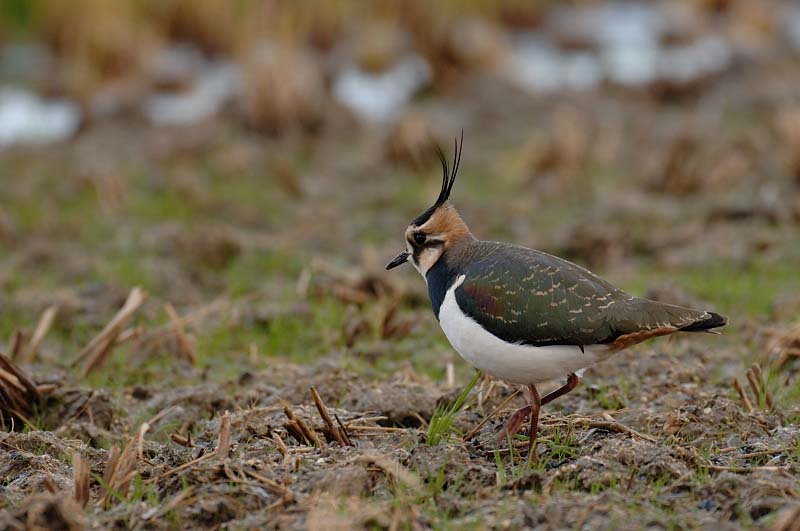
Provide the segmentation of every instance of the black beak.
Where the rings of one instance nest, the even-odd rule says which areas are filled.
[[[401,265],[406,262],[409,256],[409,252],[403,251],[388,264],[387,263],[386,269],[389,270]]]

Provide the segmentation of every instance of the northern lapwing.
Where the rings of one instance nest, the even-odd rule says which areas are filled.
[[[617,288],[580,266],[543,252],[507,243],[477,240],[457,211],[448,201],[459,167],[463,144],[463,131],[460,144],[456,140],[452,172],[443,153],[439,152],[443,173],[441,190],[435,203],[412,221],[405,231],[406,249],[386,266],[387,271],[410,261],[426,282],[433,311],[453,348],[474,367],[502,380],[527,386],[529,405],[514,412],[498,436],[498,444],[506,435],[515,436],[526,418],[530,417],[529,456],[534,452],[540,407],[572,390],[578,385],[582,369],[609,358],[612,354],[650,338],[681,332],[709,331],[727,324],[727,318],[714,312],[686,308],[636,297]],[[567,377],[566,384],[541,398],[535,384],[563,377]]]

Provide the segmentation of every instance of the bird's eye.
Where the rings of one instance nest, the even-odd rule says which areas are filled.
[[[413,237],[416,244],[420,245],[424,244],[426,240],[426,236],[424,233],[418,232],[419,233],[415,233]]]

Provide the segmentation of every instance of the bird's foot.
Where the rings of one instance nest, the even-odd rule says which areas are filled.
[[[513,438],[520,430],[524,422],[531,414],[532,406],[526,406],[516,411],[509,419],[501,430],[497,435],[496,442],[498,445],[507,437]]]

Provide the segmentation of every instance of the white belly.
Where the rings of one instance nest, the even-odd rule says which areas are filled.
[[[484,329],[475,321],[463,313],[457,303],[454,292],[464,279],[462,275],[447,292],[439,312],[440,325],[452,346],[464,359],[475,367],[497,378],[513,383],[529,385],[543,382],[562,377],[587,367],[607,357],[607,348],[601,345],[585,347],[583,352],[578,346],[560,345],[539,347],[507,343]]]

